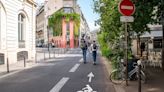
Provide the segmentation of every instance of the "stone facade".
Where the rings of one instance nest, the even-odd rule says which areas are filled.
[[[32,0],[0,0],[0,54],[2,54],[4,55],[3,59],[1,59],[0,58],[1,62],[6,63],[7,57],[9,61],[9,63],[12,63],[17,62],[17,61],[22,59],[22,55],[23,55],[30,60],[36,59],[35,58],[35,17],[36,5],[34,1]],[[3,60],[5,61],[2,61]]]

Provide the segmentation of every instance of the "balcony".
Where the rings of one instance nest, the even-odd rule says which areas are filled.
[[[19,46],[19,48],[25,48],[25,42],[26,41],[22,40],[18,42]]]

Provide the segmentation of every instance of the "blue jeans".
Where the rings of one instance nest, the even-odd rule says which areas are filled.
[[[86,61],[86,54],[87,50],[85,49],[81,51],[83,52],[83,59],[85,63]]]
[[[93,61],[96,62],[97,51],[92,51]]]

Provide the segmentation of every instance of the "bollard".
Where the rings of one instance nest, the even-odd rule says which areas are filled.
[[[64,50],[64,53],[66,53],[66,47]]]
[[[37,63],[37,51],[35,54],[35,63]]]
[[[50,53],[50,51],[48,51],[49,55],[49,60],[51,58]]]
[[[44,52],[44,61],[45,59],[45,50]]]
[[[60,49],[58,47],[58,55],[59,57],[59,53]]]
[[[26,59],[24,55],[24,67],[26,67]]]
[[[55,49],[54,51],[54,59],[55,57]]]
[[[62,48],[60,48],[60,53],[63,54],[62,52]]]
[[[9,62],[7,57],[7,73],[11,72],[9,70]]]
[[[139,60],[137,61],[138,67],[138,92],[141,92],[141,60]]]

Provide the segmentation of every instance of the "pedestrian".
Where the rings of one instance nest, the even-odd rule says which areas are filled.
[[[91,48],[93,59],[93,64],[96,65],[96,63],[97,51],[98,47],[95,40],[94,40],[92,44],[91,43]]]
[[[84,38],[82,38],[81,41],[80,47],[81,47],[83,55],[83,59],[85,65],[86,64],[86,60],[87,48],[87,44]]]

